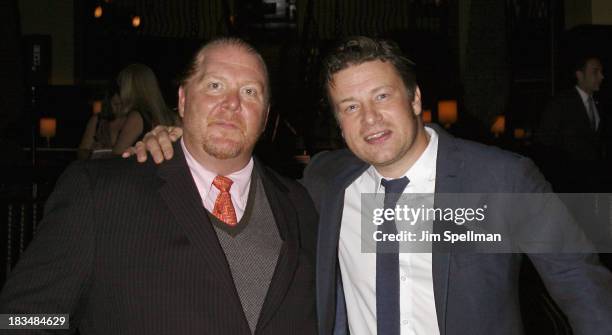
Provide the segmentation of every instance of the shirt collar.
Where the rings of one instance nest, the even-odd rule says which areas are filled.
[[[403,175],[407,177],[410,181],[408,187],[420,184],[427,181],[434,181],[436,174],[436,166],[438,146],[438,135],[435,130],[429,127],[424,127],[429,137],[428,145],[421,155],[417,160]],[[373,189],[373,193],[380,193],[384,192],[384,187],[380,184],[383,177],[372,165],[365,171],[374,182]]]
[[[588,104],[588,100],[591,96],[584,91],[577,85],[575,87],[581,97],[582,100],[584,104]]]
[[[200,185],[204,188],[199,190],[203,197],[207,197],[210,191],[213,186],[212,183],[217,174],[211,171],[197,161],[189,152],[186,147],[182,138],[180,142],[188,165],[195,179],[200,180],[199,187]],[[246,203],[254,164],[252,156],[251,158],[245,167],[226,176],[233,181],[230,191],[231,195],[238,195],[242,202]]]

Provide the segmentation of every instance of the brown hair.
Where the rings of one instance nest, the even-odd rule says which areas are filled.
[[[358,65],[366,62],[378,60],[392,64],[403,81],[410,95],[413,96],[417,86],[415,69],[415,63],[408,58],[404,56],[398,45],[394,41],[360,36],[345,38],[325,57],[322,63],[322,80],[326,93],[333,84],[333,75],[342,70],[354,65]]]

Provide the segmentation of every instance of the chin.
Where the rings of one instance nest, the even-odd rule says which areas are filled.
[[[211,156],[220,159],[230,159],[238,157],[243,151],[244,146],[241,142],[224,139],[222,140],[210,141],[206,141],[202,144],[203,150]]]
[[[363,157],[365,157],[361,159],[378,164],[383,164],[386,162],[390,161],[397,155],[392,152],[389,152],[389,150],[378,150],[376,151],[364,152]]]
[[[241,148],[212,148],[208,147],[210,148],[204,148],[204,149],[209,155],[218,159],[232,159],[238,157],[242,152]]]

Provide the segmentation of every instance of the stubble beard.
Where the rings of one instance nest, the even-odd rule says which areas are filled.
[[[217,138],[206,136],[202,140],[202,147],[205,152],[211,156],[215,158],[223,160],[228,159],[232,159],[237,157],[243,152],[244,146],[244,138],[242,137],[238,140],[229,139],[225,138]]]

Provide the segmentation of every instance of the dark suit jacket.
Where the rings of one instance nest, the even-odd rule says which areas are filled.
[[[576,88],[572,88],[560,92],[552,98],[542,116],[538,130],[535,135],[535,141],[543,147],[550,158],[568,161],[595,161],[603,158],[603,144],[602,135],[606,130],[606,119],[601,106],[597,106],[600,118],[600,124],[597,132],[591,128],[586,108]]]
[[[0,313],[70,313],[71,328],[79,328],[81,334],[251,334],[225,256],[206,213],[180,147],[175,145],[176,158],[158,166],[152,163],[140,165],[133,160],[116,160],[77,163],[70,166],[59,182],[47,205],[44,219],[35,238],[10,276],[2,292]],[[303,187],[296,182],[280,176],[256,162],[255,167],[259,173],[283,242],[277,264],[256,329],[256,334],[316,334],[316,321],[314,291],[314,265],[317,215],[311,200]]]
[[[480,254],[438,253],[434,251],[432,265],[434,294],[440,334],[521,334],[523,330],[519,308],[518,279],[521,256],[516,254]],[[305,172],[304,181],[319,210],[320,216],[317,262],[317,300],[320,334],[346,334],[347,320],[337,255],[345,189],[370,166],[345,150],[322,153],[313,159]],[[436,172],[436,193],[503,193],[507,192],[526,193],[549,192],[550,188],[535,166],[526,158],[491,147],[455,138],[436,127],[439,138]],[[612,330],[612,280],[609,272],[598,264],[594,256],[590,254],[531,254],[531,258],[553,298],[567,314],[574,329],[581,334],[605,334]]]

